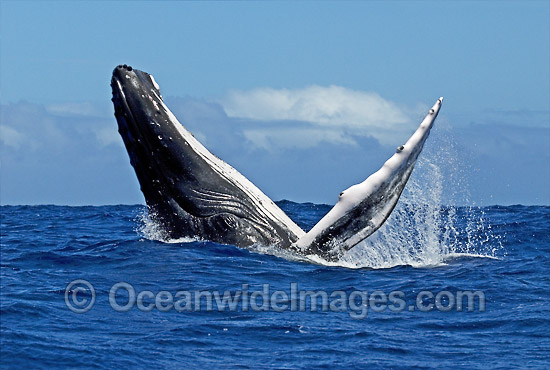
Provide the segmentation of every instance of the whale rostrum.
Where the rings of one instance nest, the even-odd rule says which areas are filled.
[[[443,98],[438,99],[417,130],[405,144],[397,148],[396,152],[382,167],[363,182],[343,191],[334,207],[307,234],[298,226],[267,196],[238,171],[206,149],[176,118],[163,101],[159,87],[152,75],[125,65],[119,65],[114,70],[111,82],[113,101],[118,127],[149,209],[149,214],[170,238],[191,237],[244,247],[256,244],[271,245],[292,250],[304,255],[315,254],[327,260],[338,260],[344,252],[352,248],[377,230],[386,220],[397,203],[441,107]]]

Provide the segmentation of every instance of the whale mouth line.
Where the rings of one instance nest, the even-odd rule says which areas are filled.
[[[254,244],[271,245],[304,255],[316,255],[328,261],[338,261],[341,256],[380,228],[397,204],[442,105],[442,98],[438,99],[415,132],[405,144],[398,147],[394,155],[389,158],[380,169],[364,181],[341,192],[334,207],[307,233],[292,221],[275,203],[238,171],[205,148],[177,119],[163,101],[158,85],[152,75],[125,65],[114,68],[111,84],[116,117],[121,135],[151,214],[169,233],[170,238],[192,237],[245,248]]]

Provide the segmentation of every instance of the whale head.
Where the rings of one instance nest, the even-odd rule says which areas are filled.
[[[118,130],[122,138],[139,181],[142,192],[153,214],[162,216],[161,224],[166,225],[170,229],[173,211],[168,204],[167,194],[174,196],[174,188],[168,186],[172,180],[171,175],[177,162],[169,165],[170,159],[180,154],[185,145],[181,146],[173,145],[174,137],[178,137],[177,132],[173,124],[167,124],[172,119],[163,102],[159,87],[152,75],[125,65],[118,65],[113,72],[111,84],[115,114],[118,124]]]
[[[164,103],[158,85],[152,75],[125,65],[119,65],[114,69],[111,83],[115,113],[119,129],[139,182],[151,215],[170,237],[188,236],[242,246],[247,246],[256,243],[282,245],[288,246],[304,233],[271,200],[236,170],[211,153],[181,124]]]

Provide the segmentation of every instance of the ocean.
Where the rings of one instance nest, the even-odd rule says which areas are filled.
[[[315,257],[301,257],[267,246],[257,246],[247,250],[195,239],[165,240],[148,218],[143,205],[92,206],[1,206],[1,368],[278,368],[469,368],[550,368],[550,236],[550,207],[536,206],[446,207],[407,201],[406,195],[383,227],[336,263],[327,263]],[[279,206],[304,229],[309,229],[331,208],[326,205],[280,201]]]

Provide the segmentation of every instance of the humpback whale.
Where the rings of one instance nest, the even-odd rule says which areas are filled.
[[[119,131],[135,171],[151,217],[170,238],[192,237],[245,248],[256,244],[271,245],[291,250],[305,256],[314,254],[330,261],[336,261],[346,252],[380,228],[394,208],[408,180],[441,107],[443,98],[438,99],[416,131],[405,144],[398,147],[394,155],[377,171],[360,184],[354,185],[340,193],[337,203],[307,234],[287,216],[273,201],[238,171],[206,149],[176,118],[163,101],[159,86],[152,75],[125,65],[119,65],[114,69],[111,81],[114,109]]]

